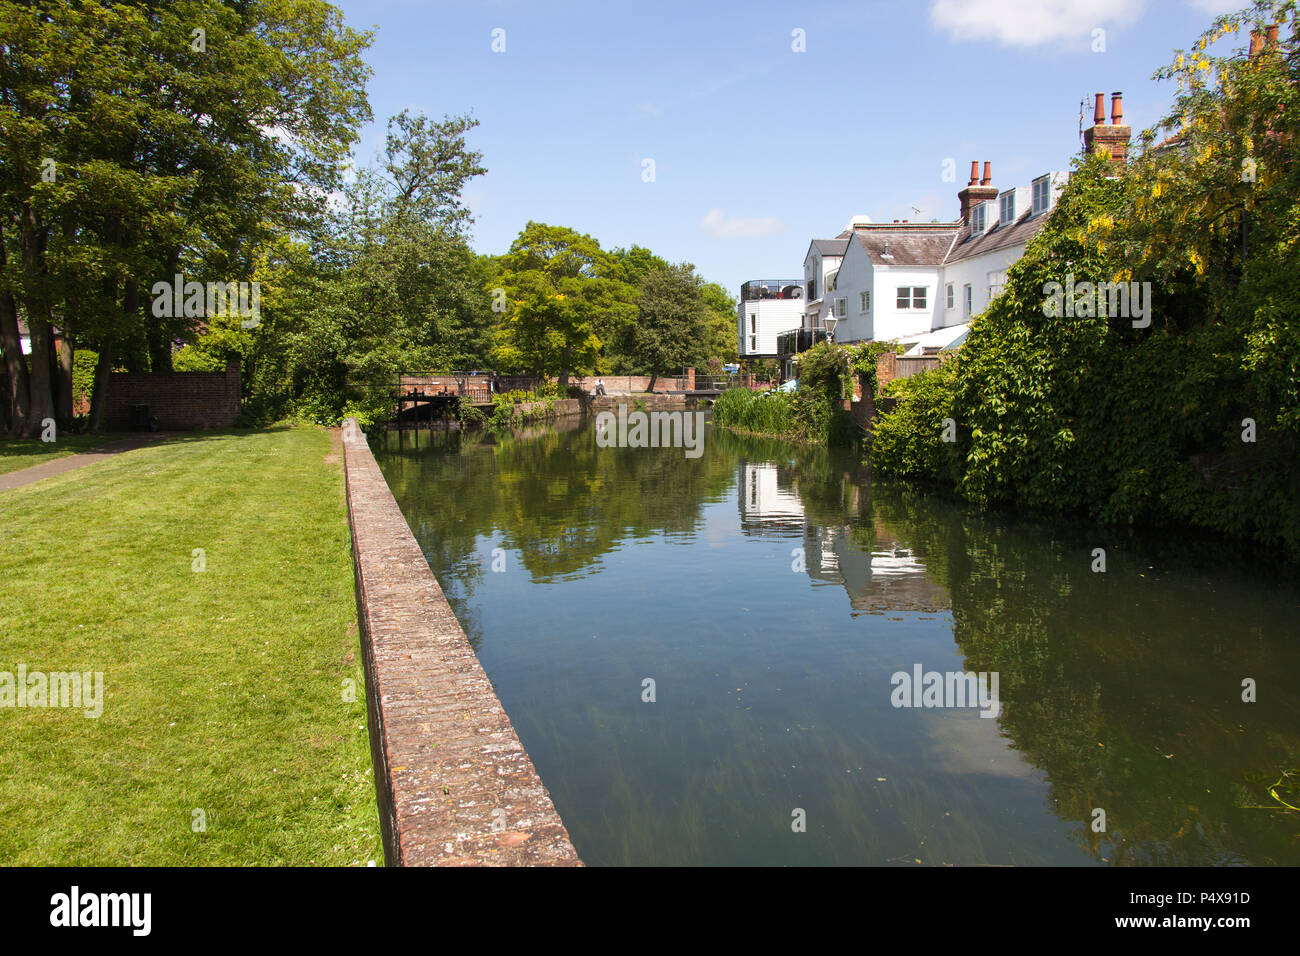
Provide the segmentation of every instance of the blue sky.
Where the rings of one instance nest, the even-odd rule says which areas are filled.
[[[529,219],[564,225],[595,236],[605,248],[640,244],[673,261],[688,261],[735,294],[745,279],[798,277],[809,239],[835,235],[855,213],[880,221],[953,219],[971,160],[992,161],[994,186],[1024,185],[1046,170],[1066,169],[1079,149],[1079,101],[1101,92],[1124,91],[1125,121],[1137,131],[1161,118],[1175,91],[1149,78],[1179,48],[1187,49],[1216,14],[1245,5],[1231,0],[873,0],[855,3],[677,2],[632,3],[489,0],[472,4],[343,0],[348,25],[377,32],[366,58],[375,71],[369,89],[376,122],[366,130],[356,155],[360,163],[373,159],[387,116],[409,107],[435,116],[472,112],[482,125],[469,135],[489,171],[466,192],[475,216],[472,245],[480,252],[502,253]],[[944,159],[954,159],[959,183],[942,181]],[[495,29],[504,30],[505,52],[492,52]],[[642,179],[645,159],[654,160],[654,182]],[[803,30],[805,52],[794,52],[794,30]],[[1104,30],[1104,52],[1093,52],[1097,29]]]

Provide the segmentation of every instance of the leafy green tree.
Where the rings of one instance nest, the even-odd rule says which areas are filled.
[[[560,385],[566,387],[570,371],[593,369],[600,355],[602,329],[617,329],[631,314],[631,288],[621,280],[609,256],[592,237],[567,228],[529,221],[500,261],[500,281],[507,305],[497,329],[493,357],[501,370],[558,376]]]
[[[704,282],[700,291],[708,310],[707,321],[707,338],[706,359],[716,359],[721,363],[732,363],[738,361],[738,327],[737,300],[719,283]]]
[[[651,376],[649,388],[652,392],[659,372],[673,370],[695,364],[704,351],[707,328],[708,308],[701,293],[701,281],[690,264],[654,268],[642,278],[637,299],[635,320],[630,326],[622,348],[630,360]]]
[[[320,0],[254,0],[238,6],[207,0],[181,4],[18,2],[0,1],[0,132],[6,145],[0,159],[0,336],[7,368],[16,369],[14,325],[20,311],[32,329],[33,355],[25,374],[11,375],[15,430],[31,432],[55,406],[56,383],[61,407],[70,395],[71,354],[52,356],[52,330],[58,326],[72,342],[98,349],[94,419],[102,411],[108,372],[122,359],[161,371],[170,368],[171,342],[194,327],[194,316],[156,315],[147,306],[150,287],[180,271],[197,280],[235,281],[250,275],[257,249],[277,230],[309,228],[320,216],[326,194],[339,186],[343,163],[360,123],[368,118],[361,55],[370,37],[345,27],[340,11]]]

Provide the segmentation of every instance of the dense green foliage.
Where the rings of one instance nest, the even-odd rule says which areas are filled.
[[[370,119],[362,55],[372,37],[346,28],[340,11],[323,0],[258,0],[234,5],[211,0],[166,4],[0,0],[0,324],[0,347],[8,390],[0,399],[0,430],[31,435],[48,416],[68,425],[74,414],[73,391],[87,386],[79,352],[98,358],[92,427],[98,427],[111,372],[214,371],[240,359],[247,421],[299,418],[333,423],[349,412],[364,420],[381,420],[398,373],[485,369],[567,378],[569,372],[667,373],[735,356],[735,304],[723,289],[639,246],[606,252],[595,239],[562,227],[529,222],[504,256],[481,256],[470,250],[465,185],[486,170],[466,139],[478,123],[464,114],[437,121],[406,110],[390,119],[378,161],[349,172],[360,125]],[[154,290],[180,274],[183,282],[257,283],[261,302],[254,318],[186,297],[181,315]],[[32,328],[32,355],[20,351],[19,322]]]
[[[823,445],[851,444],[857,438],[857,430],[841,403],[849,394],[849,352],[845,348],[822,342],[798,356],[798,384],[793,392],[757,391],[746,388],[733,388],[723,392],[714,405],[714,423],[742,431]]]
[[[119,365],[134,371],[171,371],[171,341],[193,334],[203,317],[156,308],[154,287],[182,273],[189,281],[252,281],[263,247],[275,234],[312,229],[330,192],[337,189],[359,124],[370,118],[363,85],[368,71],[360,57],[370,37],[347,28],[339,11],[321,0],[254,0],[236,5],[210,0],[173,4],[89,0],[85,3],[0,1],[0,282],[0,343],[10,388],[0,407],[7,430],[32,435],[45,417],[71,418],[73,349],[87,347],[98,352],[102,374]],[[31,327],[31,358],[19,351],[17,322]],[[61,330],[70,347],[55,350],[54,330]]]
[[[791,397],[784,393],[737,387],[725,391],[717,398],[713,410],[713,420],[715,424],[757,434],[794,437],[799,428]]]
[[[898,386],[904,401],[877,424],[871,460],[883,473],[929,480],[974,502],[1083,513],[1108,523],[1192,526],[1300,549],[1300,256],[1300,168],[1293,149],[1300,131],[1300,95],[1294,58],[1269,50],[1258,56],[1209,59],[1204,47],[1251,19],[1226,16],[1167,72],[1186,88],[1169,123],[1182,131],[1175,148],[1149,148],[1116,180],[1097,156],[1080,165],[1046,225],[1009,273],[1005,291],[974,324],[962,352],[948,365]],[[1055,292],[1076,282],[1150,282],[1150,323],[1094,304],[1079,291],[1072,310]],[[1294,28],[1295,3],[1280,4],[1284,18]],[[1282,41],[1285,54],[1296,49],[1293,38]]]

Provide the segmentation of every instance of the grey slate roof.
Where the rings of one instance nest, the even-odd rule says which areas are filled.
[[[826,239],[813,239],[812,243],[819,253],[825,256],[843,256],[847,250],[850,239],[846,238]]]
[[[1030,210],[1021,215],[1016,221],[1006,226],[999,226],[981,236],[972,238],[967,228],[963,237],[951,250],[944,260],[944,264],[950,264],[1012,246],[1025,244],[1041,229],[1048,219],[1047,212],[1033,217]]]
[[[952,224],[892,224],[887,226],[883,225],[855,229],[855,237],[874,264],[894,266],[938,266],[943,263],[959,231],[959,226]]]

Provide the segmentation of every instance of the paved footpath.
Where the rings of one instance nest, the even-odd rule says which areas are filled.
[[[0,492],[23,486],[39,480],[89,465],[121,453],[146,446],[166,437],[166,433],[151,433],[107,443],[100,448],[59,458],[26,468],[0,475]]]

